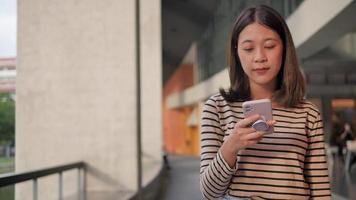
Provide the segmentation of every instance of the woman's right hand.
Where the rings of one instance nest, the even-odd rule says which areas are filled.
[[[229,136],[226,137],[224,142],[221,147],[221,152],[224,158],[228,162],[229,166],[233,168],[236,162],[236,158],[238,151],[242,150],[257,143],[263,138],[264,132],[257,131],[253,128],[251,126],[254,122],[261,118],[260,115],[253,115],[242,120],[236,123],[232,130],[230,130]],[[276,122],[273,120],[267,122],[268,126],[273,126]]]

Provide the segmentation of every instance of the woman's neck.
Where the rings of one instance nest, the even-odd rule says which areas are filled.
[[[260,99],[264,99],[266,98],[271,99],[273,94],[275,90],[275,85],[273,84],[266,85],[262,86],[257,84],[251,84],[250,82],[251,99],[254,100]]]

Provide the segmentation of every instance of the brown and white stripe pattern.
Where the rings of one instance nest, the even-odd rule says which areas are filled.
[[[242,150],[238,153],[236,166],[232,170],[226,162],[220,153],[219,149],[228,133],[239,120],[243,119],[242,106],[242,102],[227,103],[219,93],[211,97],[205,104],[202,115],[201,134],[201,151],[200,184],[202,194],[205,199],[218,199],[226,194],[237,197],[248,197],[257,196],[263,199],[331,199],[330,188],[327,165],[324,146],[324,140],[323,127],[320,113],[315,105],[307,101],[301,103],[298,107],[278,109],[273,109],[273,118],[277,121],[274,127],[275,132],[273,134],[265,135],[259,143],[246,149]]]

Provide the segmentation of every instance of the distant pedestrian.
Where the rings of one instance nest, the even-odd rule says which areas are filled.
[[[164,165],[168,171],[169,169],[170,171],[171,167],[168,159],[168,157],[167,153],[164,153],[163,157]]]
[[[355,140],[355,137],[350,124],[346,122],[344,125],[344,130],[340,135],[339,141],[340,147],[338,148],[342,149],[343,153],[344,153],[345,150],[346,152],[346,145],[347,141],[354,140]]]

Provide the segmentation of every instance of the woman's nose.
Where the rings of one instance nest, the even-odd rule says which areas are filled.
[[[267,58],[265,53],[263,49],[259,48],[257,48],[255,54],[254,61],[257,62],[263,62],[267,61]]]

